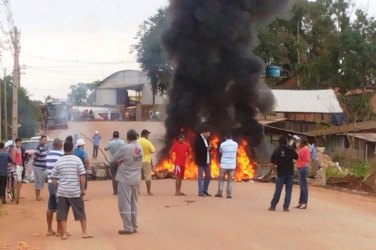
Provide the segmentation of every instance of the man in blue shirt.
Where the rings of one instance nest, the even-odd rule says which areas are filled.
[[[220,168],[220,172],[218,184],[218,191],[216,195],[214,196],[218,197],[222,197],[222,193],[224,182],[225,175],[227,174],[227,188],[226,190],[227,198],[232,198],[232,187],[234,172],[235,172],[238,146],[238,143],[232,140],[232,138],[230,134],[225,135],[226,140],[220,144],[220,146],[219,150],[221,154]]]
[[[93,142],[93,159],[97,159],[98,151],[101,137],[98,131],[95,131],[95,132],[92,138]]]
[[[2,204],[6,204],[5,191],[6,191],[7,181],[7,176],[8,166],[12,161],[11,157],[10,156],[7,152],[4,151],[4,143],[0,142],[0,197]]]
[[[80,138],[81,139],[77,139],[76,146],[76,148],[73,153],[76,156],[80,158],[83,163],[84,166],[86,171],[85,186],[85,191],[87,188],[87,169],[89,165],[88,155],[84,149],[85,142],[84,140]]]

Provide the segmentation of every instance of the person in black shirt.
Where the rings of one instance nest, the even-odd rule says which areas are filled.
[[[275,192],[268,211],[275,211],[276,205],[278,204],[283,186],[286,185],[285,200],[284,199],[283,210],[284,212],[288,212],[291,199],[293,184],[294,165],[293,160],[298,160],[298,155],[292,147],[287,144],[287,139],[285,136],[281,135],[279,139],[279,146],[273,153],[271,157],[271,162],[277,166],[277,175]]]

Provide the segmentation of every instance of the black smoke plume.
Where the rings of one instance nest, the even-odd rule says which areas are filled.
[[[274,103],[274,98],[270,90],[260,82],[260,77],[264,67],[264,62],[252,53],[252,48],[257,44],[257,38],[253,28],[258,23],[266,22],[283,10],[287,9],[290,0],[171,0],[168,10],[170,25],[162,36],[162,43],[175,69],[171,86],[168,93],[169,103],[166,108],[167,117],[166,121],[165,152],[169,149],[172,141],[181,131],[196,131],[200,124],[204,121],[213,127],[215,133],[222,135],[228,131],[232,132],[234,136],[241,136],[249,141],[250,145],[254,147],[259,145],[263,138],[263,131],[262,127],[255,118],[257,113],[272,110]]]

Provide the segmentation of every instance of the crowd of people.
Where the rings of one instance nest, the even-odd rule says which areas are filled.
[[[84,198],[88,187],[87,182],[87,170],[90,165],[88,155],[85,149],[85,139],[69,136],[63,141],[57,138],[53,140],[53,149],[47,150],[46,145],[47,137],[42,135],[35,150],[33,161],[35,200],[42,201],[41,192],[44,187],[46,176],[49,194],[47,204],[47,236],[57,235],[64,240],[68,238],[67,225],[67,219],[70,207],[72,208],[74,219],[80,222],[82,230],[82,238],[94,238],[87,232],[87,227]],[[104,150],[109,152],[109,166],[112,177],[113,194],[118,197],[118,208],[124,227],[117,232],[121,235],[137,233],[138,228],[137,219],[138,210],[137,205],[141,182],[144,178],[148,197],[152,195],[151,188],[152,174],[155,170],[152,160],[152,155],[155,151],[155,147],[149,139],[150,131],[143,129],[140,134],[132,129],[126,132],[126,143],[121,139],[119,131],[114,131],[111,140],[105,145]],[[193,148],[186,142],[184,133],[178,134],[169,152],[174,164],[175,186],[175,196],[186,196],[182,191],[182,182],[184,178],[186,160],[189,155],[193,154],[197,167],[198,176],[197,181],[199,198],[212,196],[208,191],[211,178],[210,165],[211,150],[218,150],[221,156],[219,167],[218,188],[215,197],[222,198],[224,182],[227,177],[226,199],[232,199],[233,178],[237,163],[238,144],[229,132],[224,135],[224,141],[220,144],[218,149],[210,143],[211,127],[203,126],[193,142]],[[269,208],[270,212],[275,210],[280,198],[283,186],[286,186],[286,192],[282,210],[288,212],[292,193],[294,169],[294,160],[298,170],[300,189],[299,203],[294,208],[306,209],[308,201],[308,188],[306,179],[311,158],[316,156],[314,148],[310,146],[304,137],[298,141],[296,148],[288,144],[286,136],[280,136],[279,141],[279,146],[273,153],[270,161],[277,166],[277,174],[275,191]],[[9,165],[17,173],[17,205],[20,197],[24,169],[23,162],[25,152],[21,147],[21,139],[17,138],[10,152],[5,151],[5,145],[0,142],[0,196],[2,203],[6,203],[5,192]],[[101,136],[97,130],[92,137],[93,151],[93,159],[97,158]],[[57,229],[53,230],[53,216],[56,211]]]

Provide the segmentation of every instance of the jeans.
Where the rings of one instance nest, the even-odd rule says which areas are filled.
[[[93,159],[97,159],[98,152],[99,146],[100,145],[94,145],[93,148]]]
[[[307,204],[308,200],[308,187],[306,177],[307,179],[308,171],[308,166],[305,167],[299,168],[298,167],[299,183],[300,187],[300,191],[299,204]]]
[[[220,172],[218,184],[218,194],[222,194],[222,193],[224,182],[225,175],[227,174],[227,187],[226,192],[227,196],[231,196],[233,180],[235,169],[226,169],[220,168]]]
[[[7,184],[7,176],[0,176],[0,198],[5,199],[5,195]]]
[[[283,186],[285,185],[285,197],[283,207],[284,209],[288,209],[291,201],[292,190],[293,186],[293,175],[289,175],[291,176],[281,176],[277,177],[276,181],[276,185],[275,190],[272,201],[271,202],[271,207],[274,208],[275,208],[279,201]]]
[[[206,193],[207,193],[209,184],[210,183],[211,175],[210,171],[210,167],[207,163],[207,165],[203,165],[198,167],[198,184],[199,194]],[[205,173],[204,181],[203,179],[203,173]]]

